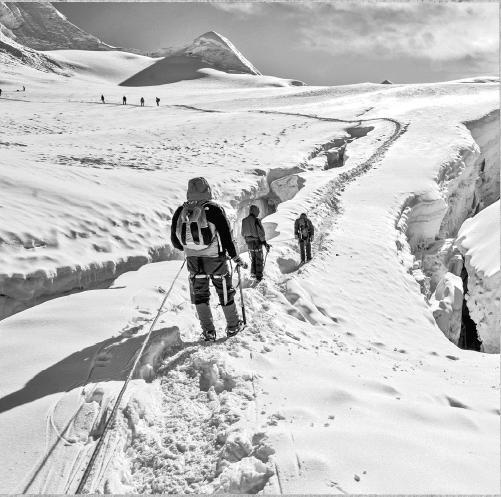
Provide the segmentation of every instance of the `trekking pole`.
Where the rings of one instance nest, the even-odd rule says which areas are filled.
[[[239,279],[239,284],[241,301],[242,317],[242,319],[245,326],[246,324],[246,318],[244,301],[243,294],[243,289],[241,283],[241,274],[240,265],[237,265],[237,271]]]

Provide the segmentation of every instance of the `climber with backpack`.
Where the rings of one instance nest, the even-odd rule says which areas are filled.
[[[231,258],[238,268],[247,266],[237,254],[229,223],[223,208],[212,200],[212,194],[210,186],[204,177],[191,178],[188,184],[187,201],[176,210],[172,218],[171,239],[174,248],[185,252],[189,277],[191,302],[195,304],[202,331],[203,338],[207,341],[216,339],[216,331],[210,306],[210,280],[216,289],[227,324],[227,336],[234,336],[244,328],[244,322],[240,320],[234,299],[235,292],[226,257]]]
[[[310,261],[312,257],[311,252],[311,243],[314,237],[314,227],[311,221],[307,217],[306,213],[302,213],[299,218],[295,220],[294,228],[295,236],[299,243],[299,246],[301,258],[301,264],[303,264],[307,261]]]
[[[263,255],[263,245],[269,253],[271,246],[267,242],[265,236],[265,231],[258,216],[260,212],[259,207],[255,205],[251,205],[249,209],[249,215],[242,220],[241,231],[247,245],[251,261],[251,276],[255,278],[257,282],[261,281],[263,277],[264,264]]]

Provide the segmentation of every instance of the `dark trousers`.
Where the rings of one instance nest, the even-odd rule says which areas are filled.
[[[235,290],[232,285],[232,282],[227,262],[225,257],[199,257],[191,256],[187,258],[187,268],[190,274],[190,294],[192,303],[196,305],[204,303],[209,303],[210,297],[210,279],[215,288],[222,306],[233,304],[234,300]]]
[[[306,238],[308,239],[300,239],[299,242],[299,246],[301,257],[301,262],[305,262],[305,260],[311,260],[312,256],[311,255],[311,242],[310,238]]]
[[[247,245],[250,256],[251,262],[251,274],[255,275],[256,279],[261,279],[263,276],[264,264],[263,251],[263,247],[262,243],[258,240],[246,240]]]

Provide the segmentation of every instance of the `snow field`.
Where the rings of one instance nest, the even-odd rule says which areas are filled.
[[[20,104],[10,108],[8,156],[21,166],[32,163],[62,181],[67,173],[74,187],[66,199],[62,188],[44,181],[31,211],[55,216],[65,204],[69,218],[57,226],[68,234],[74,220],[84,215],[97,226],[104,224],[104,215],[147,213],[134,227],[106,227],[67,245],[36,249],[29,261],[24,250],[7,247],[4,261],[24,272],[44,264],[42,254],[52,254],[55,268],[64,257],[94,261],[97,256],[90,243],[105,244],[116,234],[131,241],[131,253],[145,251],[144,241],[132,240],[138,231],[148,243],[165,242],[168,212],[183,200],[188,177],[204,174],[235,222],[248,203],[270,196],[268,181],[278,171],[299,178],[277,190],[286,199],[264,222],[273,244],[267,263],[265,282],[252,289],[244,282],[249,327],[235,339],[200,345],[197,319],[188,300],[187,274],[183,273],[175,286],[142,365],[140,378],[133,381],[92,475],[91,490],[112,492],[341,493],[494,493],[499,491],[499,363],[495,356],[457,349],[440,331],[412,273],[415,260],[406,237],[406,200],[425,201],[438,190],[436,179],[442,167],[475,144],[462,123],[481,118],[497,106],[497,87],[463,83],[380,88],[367,85],[328,89],[228,89],[229,83],[198,81],[172,86],[169,104],[184,106],[140,111],[113,106],[105,119],[98,104],[82,104],[90,116],[63,115],[68,129],[96,127],[86,138],[55,136],[41,158],[33,146],[9,145],[34,139],[21,131]],[[0,330],[6,361],[0,401],[0,428],[3,465],[0,476],[4,491],[19,491],[19,481],[29,493],[74,490],[104,419],[161,300],[181,262],[171,261],[149,264],[119,277],[110,287],[54,299],[1,321]],[[319,229],[314,260],[298,270],[295,243],[290,239],[294,216],[306,210]],[[348,145],[346,164],[339,169],[326,169],[325,144],[342,137],[360,118],[375,121],[374,130]],[[160,156],[154,170],[138,169],[116,160],[112,170],[80,160],[120,152],[130,161],[145,142]],[[55,116],[64,101],[61,90],[33,83]],[[89,101],[103,91],[78,83],[64,97]],[[39,182],[35,165],[28,179],[9,170],[7,184]],[[164,199],[157,224],[149,207],[151,199]],[[115,261],[126,250],[115,240],[106,256]],[[30,239],[49,228],[32,217]],[[134,113],[117,133],[105,134],[126,113]],[[156,156],[145,150],[140,167],[149,166]],[[347,118],[347,124],[304,117]],[[14,223],[12,232],[22,240],[24,229]],[[163,153],[160,143],[171,139],[172,150]],[[57,157],[71,152],[73,159],[57,164]],[[58,412],[49,425],[44,423],[46,412]],[[7,205],[17,216],[13,195]],[[222,312],[215,308],[216,322],[222,323]],[[153,121],[160,131],[147,133]]]

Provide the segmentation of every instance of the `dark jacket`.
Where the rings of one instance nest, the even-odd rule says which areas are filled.
[[[219,255],[223,256],[226,254],[232,258],[236,257],[237,254],[232,237],[229,223],[225,214],[224,209],[213,201],[208,201],[204,206],[208,208],[206,211],[206,217],[208,222],[214,225],[218,234],[222,249]],[[175,212],[172,219],[171,230],[171,241],[174,247],[179,250],[184,251],[184,248],[177,236],[176,230],[179,217],[183,208],[182,204]]]
[[[242,234],[246,241],[258,241],[262,243],[262,244],[266,243],[265,232],[260,219],[252,213],[242,220],[242,226],[241,230]]]
[[[314,237],[314,227],[310,220],[306,217],[301,217],[296,219],[294,227],[295,237],[299,239],[310,239]],[[304,225],[306,230],[307,234],[306,236],[300,232],[300,228]]]

